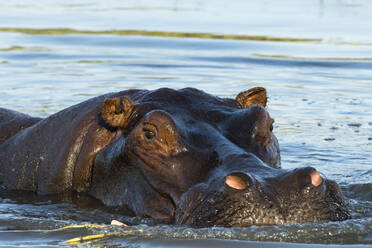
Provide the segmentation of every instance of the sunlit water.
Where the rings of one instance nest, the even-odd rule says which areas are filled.
[[[372,13],[372,1],[266,1],[62,1],[25,1],[4,1],[0,3],[0,84],[0,107],[10,108],[36,116],[44,117],[94,96],[109,92],[133,88],[155,89],[161,87],[181,88],[196,87],[223,97],[233,97],[241,91],[256,86],[266,87],[270,96],[268,110],[275,119],[275,131],[281,145],[283,168],[314,166],[326,176],[340,183],[353,218],[342,223],[302,224],[279,226],[255,226],[248,228],[216,228],[194,229],[185,227],[152,225],[147,223],[120,228],[108,226],[112,218],[137,223],[141,220],[129,220],[87,199],[68,196],[48,197],[37,197],[29,193],[6,194],[0,195],[0,246],[47,247],[68,245],[63,241],[80,236],[107,233],[105,238],[81,244],[95,246],[166,247],[278,247],[295,247],[297,243],[306,243],[313,247],[317,244],[372,244],[372,46],[371,25],[367,23]],[[137,30],[203,33],[317,39],[307,42],[182,38],[170,38],[165,34],[154,36],[86,33],[93,30]],[[70,28],[78,31],[64,36],[62,32],[51,35],[38,34],[40,28],[49,29]],[[61,230],[57,229],[71,224],[107,224],[103,229],[90,227]],[[13,27],[30,29],[34,34],[27,34],[20,30],[10,31]]]

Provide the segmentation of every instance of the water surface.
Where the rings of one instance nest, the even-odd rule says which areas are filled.
[[[25,192],[0,195],[0,247],[45,247],[70,246],[65,241],[79,236],[108,234],[104,238],[83,242],[82,246],[143,247],[299,247],[306,243],[310,247],[317,247],[321,244],[372,246],[372,43],[371,28],[368,22],[372,13],[372,2],[368,1],[232,1],[95,1],[91,0],[65,1],[22,1],[0,2],[0,107],[10,108],[36,116],[44,117],[94,96],[109,92],[135,88],[155,89],[161,87],[181,88],[195,87],[222,97],[233,97],[242,90],[257,86],[266,87],[270,96],[268,109],[275,120],[275,132],[281,145],[283,168],[313,166],[330,178],[340,183],[353,217],[349,221],[318,224],[309,223],[280,226],[255,226],[247,228],[212,228],[194,229],[185,227],[154,225],[135,219],[129,220],[83,196],[64,196],[42,197]],[[113,218],[139,224],[117,229],[108,225]],[[60,230],[62,226],[105,223],[104,228],[91,226]]]

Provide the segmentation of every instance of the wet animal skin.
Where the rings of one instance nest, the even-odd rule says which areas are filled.
[[[288,170],[281,167],[279,144],[273,130],[274,120],[266,110],[267,98],[265,88],[256,87],[239,93],[236,98],[220,98],[193,88],[177,90],[165,88],[151,91],[143,90],[131,90],[108,94],[93,98],[63,110],[44,119],[35,118],[13,111],[0,108],[0,180],[3,190],[28,190],[43,194],[53,194],[67,192],[80,192],[97,198],[104,204],[121,210],[124,215],[152,218],[164,223],[184,224],[197,227],[218,226],[239,226],[285,224],[289,223],[339,221],[351,218],[337,183],[322,176],[315,168],[307,167]]]

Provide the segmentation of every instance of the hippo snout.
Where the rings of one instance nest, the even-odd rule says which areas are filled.
[[[253,175],[247,172],[231,172],[220,178],[195,186],[181,198],[181,208],[176,213],[176,222],[193,226],[240,226],[263,225],[292,224],[292,223],[338,221],[351,218],[345,205],[344,200],[338,185],[334,182],[325,178],[314,167],[305,167],[292,170],[284,170],[274,169],[270,172],[267,171]]]
[[[303,190],[308,187],[312,188],[316,188],[320,193],[325,191],[325,185],[324,180],[316,169],[312,167],[307,167],[303,168],[294,170],[294,173],[288,173],[291,175],[284,178],[288,182],[278,183],[275,185],[267,185],[270,187],[278,188],[282,187],[285,188],[281,191],[285,191],[287,186],[288,192],[290,189],[288,186],[289,184],[293,184],[291,188],[296,187],[299,191]],[[238,172],[233,173],[229,174],[225,177],[225,184],[229,187],[236,190],[244,190],[248,187],[254,187],[257,182],[251,177],[244,173]]]

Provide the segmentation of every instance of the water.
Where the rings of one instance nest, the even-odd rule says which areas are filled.
[[[215,228],[195,229],[184,227],[141,224],[117,229],[108,225],[112,219],[124,219],[120,215],[82,196],[67,196],[39,197],[29,193],[20,192],[0,195],[0,247],[49,247],[70,246],[64,241],[81,236],[107,233],[104,238],[79,243],[83,246],[140,247],[296,247],[301,246],[317,247],[321,244],[372,246],[372,36],[369,22],[372,11],[372,2],[355,0],[343,1],[212,1],[207,0],[183,1],[96,1],[92,0],[44,1],[9,1],[0,2],[0,106],[43,117],[94,96],[109,92],[133,88],[155,89],[161,87],[181,88],[196,87],[222,97],[233,97],[241,91],[256,86],[266,87],[269,95],[269,111],[275,119],[275,131],[281,145],[283,167],[314,166],[324,174],[340,183],[354,219],[339,223],[303,224],[241,228]],[[103,227],[86,227],[60,230],[59,228],[74,224],[107,224]],[[228,39],[204,39],[199,33],[231,35]],[[195,38],[173,38],[169,36],[185,36],[185,31]],[[143,31],[161,31],[150,36]],[[236,40],[237,35],[243,35],[243,40]],[[136,30],[130,36],[126,30]],[[262,41],[263,35],[268,41]]]

